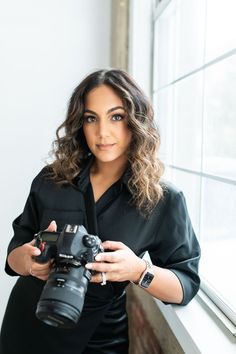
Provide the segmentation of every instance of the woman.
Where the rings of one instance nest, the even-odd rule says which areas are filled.
[[[1,338],[2,354],[50,353],[65,354],[128,353],[128,325],[125,307],[125,286],[132,282],[144,288],[149,294],[166,303],[187,304],[197,292],[199,287],[198,266],[200,251],[188,214],[183,194],[175,187],[161,181],[163,167],[157,156],[159,145],[159,136],[154,124],[152,107],[136,83],[122,70],[101,70],[93,73],[83,80],[75,90],[70,100],[66,120],[58,129],[55,144],[55,161],[49,166],[43,169],[34,180],[23,213],[13,222],[14,234],[9,246],[6,267],[7,274],[20,276],[11,294],[2,326]],[[42,264],[36,262],[34,256],[42,252],[34,246],[33,235],[46,227],[50,231],[62,230],[65,224],[73,224],[84,225],[90,234],[97,235],[102,241],[105,252],[98,253],[96,261],[87,263],[86,268],[93,271],[86,295],[82,314],[75,328],[65,329],[49,326],[36,318],[35,312],[42,289],[51,271],[52,261]],[[143,253],[149,252],[153,265],[142,259]]]

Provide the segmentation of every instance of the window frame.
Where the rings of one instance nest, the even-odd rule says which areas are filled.
[[[236,314],[234,310],[227,303],[223,298],[209,283],[204,277],[204,274],[201,274],[201,289],[197,296],[208,308],[212,312],[216,315],[228,330],[236,337]],[[161,90],[166,87],[172,86],[178,82],[198,72],[202,71],[211,66],[225,59],[230,57],[236,53],[236,48],[222,55],[221,55],[189,72],[183,76],[179,77],[166,85],[160,87],[155,89],[153,84],[152,86],[152,98]],[[168,6],[173,0],[156,0],[154,5],[153,14],[153,22],[152,27],[153,31],[152,36],[152,52],[153,56],[152,69],[152,79],[154,83],[154,54],[155,32],[155,24]],[[173,164],[166,164],[170,169],[189,173],[196,176],[200,176],[201,178],[206,177],[207,179],[234,185],[236,185],[236,180],[231,179],[226,177],[222,177],[214,174],[205,173],[201,171],[197,171],[186,168],[181,167]],[[200,198],[200,206],[202,201],[202,192]]]

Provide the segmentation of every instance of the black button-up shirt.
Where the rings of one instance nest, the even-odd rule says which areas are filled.
[[[9,244],[8,253],[16,247],[32,240],[35,233],[46,228],[52,220],[56,221],[59,231],[63,229],[65,224],[77,224],[84,225],[90,234],[97,234],[102,241],[109,240],[122,242],[133,250],[140,257],[148,250],[153,264],[173,271],[180,280],[183,290],[183,298],[182,305],[187,304],[197,292],[199,287],[198,264],[200,256],[200,249],[190,221],[183,193],[171,184],[164,184],[164,197],[157,205],[149,217],[144,217],[131,203],[132,196],[128,187],[129,172],[125,173],[121,179],[108,189],[95,204],[89,174],[92,161],[91,158],[76,180],[74,185],[59,186],[45,176],[45,169],[42,170],[34,180],[23,213],[13,222],[14,236]],[[128,282],[117,283],[109,281],[105,287],[98,284],[89,284],[88,290],[85,301],[83,313],[79,322],[81,329],[86,327],[86,331],[81,330],[81,334],[87,342],[93,333],[101,327],[104,316],[114,300],[120,298]],[[6,262],[6,272],[11,275],[17,275],[10,267]],[[26,276],[32,281],[40,283],[40,292],[44,282]]]

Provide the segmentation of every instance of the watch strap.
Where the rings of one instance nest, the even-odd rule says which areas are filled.
[[[154,277],[154,272],[151,264],[146,260],[144,260],[146,264],[146,268],[142,274],[138,283],[139,286],[143,288],[148,288],[150,285]]]

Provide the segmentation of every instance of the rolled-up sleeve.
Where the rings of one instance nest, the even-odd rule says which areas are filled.
[[[30,242],[33,238],[35,233],[39,230],[37,209],[35,200],[36,192],[39,187],[39,176],[37,176],[32,183],[30,190],[29,196],[28,197],[22,214],[15,219],[12,224],[14,232],[14,235],[11,240],[8,247],[7,252],[7,257],[11,251],[17,247],[21,246],[25,243]],[[5,270],[7,274],[13,276],[17,276],[18,274],[12,270],[6,260],[5,266]]]
[[[181,305],[186,305],[196,294],[200,285],[200,279],[198,273],[198,268],[200,256],[200,247],[192,226],[188,212],[184,196],[182,192],[170,194],[161,225],[156,236],[156,241],[155,248],[152,248],[149,252],[153,264],[170,270],[176,274],[183,288],[183,300]]]

